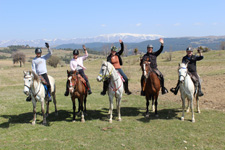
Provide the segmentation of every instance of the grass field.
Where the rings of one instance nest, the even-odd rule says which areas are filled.
[[[75,124],[72,121],[72,103],[69,97],[64,97],[66,77],[66,70],[70,68],[67,66],[53,68],[48,65],[48,74],[52,75],[56,80],[57,92],[56,96],[59,115],[55,117],[53,103],[50,104],[50,114],[47,119],[48,125],[43,127],[40,103],[37,103],[37,124],[34,126],[31,125],[33,115],[32,110],[32,103],[24,101],[26,97],[23,92],[23,70],[31,70],[31,65],[28,61],[25,66],[21,68],[17,65],[13,65],[11,60],[0,60],[0,149],[141,149],[215,149],[225,149],[225,135],[224,92],[220,93],[208,92],[215,88],[213,84],[216,81],[220,86],[217,90],[224,89],[224,80],[222,80],[225,73],[225,51],[212,51],[204,54],[205,58],[198,63],[198,71],[203,79],[203,90],[205,90],[205,96],[199,100],[202,101],[201,114],[195,113],[195,123],[191,123],[191,113],[185,113],[185,121],[180,121],[181,113],[181,103],[179,95],[175,96],[170,93],[159,97],[159,106],[158,110],[159,116],[157,119],[152,112],[149,119],[144,117],[145,109],[145,98],[140,96],[140,79],[141,73],[139,65],[139,56],[131,56],[123,58],[124,64],[123,69],[129,78],[130,82],[129,86],[133,94],[129,96],[124,94],[122,99],[121,108],[122,121],[118,123],[116,110],[115,109],[113,123],[109,125],[107,116],[109,103],[108,96],[101,96],[102,84],[96,81],[97,76],[101,65],[102,59],[88,59],[84,63],[87,69],[85,72],[88,76],[92,87],[93,94],[87,97],[87,114],[85,123],[80,123],[80,117],[77,117]],[[185,52],[180,51],[172,54],[172,61],[167,61],[168,53],[163,53],[158,59],[159,70],[165,75],[166,86],[168,89],[175,86],[177,78],[177,66]],[[34,57],[33,50],[23,50],[27,55],[27,61],[30,57]],[[59,51],[55,50],[54,54],[61,57],[69,52]],[[213,105],[218,105],[218,109],[214,109]],[[216,96],[216,100],[211,98]]]

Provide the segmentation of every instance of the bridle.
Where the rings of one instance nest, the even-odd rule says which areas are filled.
[[[109,71],[108,64],[107,65],[103,64],[102,67],[105,66],[106,66],[106,70],[104,75],[99,74],[100,78],[101,76],[104,82],[105,79],[107,79],[111,76],[113,69],[112,67],[111,71]],[[107,71],[109,74],[107,76]]]
[[[143,62],[143,66],[144,76],[146,74],[147,75],[146,78],[148,78],[151,72],[151,69],[150,64],[145,63],[147,62]],[[146,67],[145,69],[146,65],[148,66],[149,70],[147,74],[146,73]]]
[[[29,89],[34,97],[35,99],[37,95],[40,91],[41,85],[41,83],[39,83],[39,87],[37,93],[35,95],[31,89],[31,86],[29,86],[25,84],[23,85]],[[32,76],[28,77],[25,76],[24,79],[30,79],[28,78],[32,79]],[[32,84],[34,84],[33,81]]]
[[[184,77],[184,80],[186,78],[188,73],[186,71],[186,75],[185,76],[183,75],[179,75],[179,79],[181,77]],[[180,67],[179,70],[182,69],[188,69],[185,67]]]

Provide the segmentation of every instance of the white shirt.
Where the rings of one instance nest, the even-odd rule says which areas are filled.
[[[45,55],[40,57],[35,57],[32,61],[32,69],[37,75],[41,75],[47,73],[46,60],[50,58],[52,54],[52,51],[49,47],[48,52],[49,53]]]
[[[84,54],[86,55],[79,57],[76,59],[73,58],[70,62],[70,67],[72,71],[83,69],[87,69],[83,66],[83,60],[85,60],[88,56],[88,54]]]

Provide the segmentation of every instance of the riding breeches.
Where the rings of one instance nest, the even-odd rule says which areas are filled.
[[[88,80],[83,70],[84,69],[80,69],[79,71],[78,69],[79,74],[84,78],[87,83],[88,81]]]
[[[45,80],[47,84],[48,92],[51,93],[51,87],[47,73],[41,75]]]
[[[117,69],[116,69],[121,75],[125,81],[126,82],[128,82],[128,78],[127,77],[121,68]]]
[[[188,72],[190,75],[192,80],[195,84],[199,84],[200,83],[200,79],[198,74],[196,73],[198,72]]]

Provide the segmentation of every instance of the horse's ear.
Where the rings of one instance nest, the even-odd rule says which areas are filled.
[[[26,74],[26,71],[23,71],[24,75]]]
[[[69,71],[67,69],[67,74],[69,74]]]
[[[178,63],[179,68],[180,67],[180,63]]]

